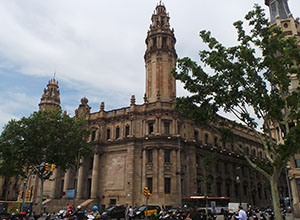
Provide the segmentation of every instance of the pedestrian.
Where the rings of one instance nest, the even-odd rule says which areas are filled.
[[[238,216],[234,215],[234,217],[233,215],[234,219],[244,220],[247,220],[247,215],[245,211],[244,211],[242,206],[239,206],[238,211]]]
[[[129,208],[127,202],[125,205],[126,209],[125,210],[125,220],[129,220],[128,219],[129,215],[128,217],[129,212]]]
[[[128,212],[129,220],[132,220],[134,216],[134,214],[132,206],[130,206]]]

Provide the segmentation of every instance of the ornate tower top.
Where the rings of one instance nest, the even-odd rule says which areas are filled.
[[[149,30],[147,34],[146,42],[147,48],[144,56],[146,67],[146,96],[147,101],[152,102],[160,101],[165,102],[171,102],[176,96],[176,82],[174,78],[170,73],[173,67],[175,67],[177,56],[176,52],[175,47],[176,40],[174,34],[174,30],[170,28],[170,24],[169,22],[170,18],[165,6],[160,2],[157,6],[151,18],[152,23]]]
[[[59,82],[54,79],[51,79],[48,83],[47,88],[44,89],[44,94],[43,94],[40,102],[39,105],[40,110],[49,109],[54,109],[58,107],[60,108],[60,95],[58,83]]]
[[[271,24],[272,24],[276,23],[276,19],[288,19],[291,13],[288,6],[287,0],[265,0],[265,4],[269,7],[270,11],[270,16]]]
[[[288,0],[265,0],[265,4],[269,7],[270,13],[270,18],[271,26],[278,25],[276,26],[281,26],[282,30],[286,33],[287,37],[292,35],[297,37],[299,42],[300,40],[300,30],[299,19],[294,19],[288,5]]]

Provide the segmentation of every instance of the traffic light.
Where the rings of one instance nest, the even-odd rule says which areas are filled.
[[[49,171],[49,163],[45,163],[45,170],[48,171]]]
[[[144,187],[144,194],[146,197],[150,197],[151,194],[149,188],[148,187]]]
[[[29,198],[31,193],[31,190],[27,190],[26,193],[26,198]]]
[[[148,189],[149,191],[148,187],[144,187],[144,195],[147,196],[148,194]]]
[[[50,171],[53,172],[54,172],[56,166],[54,165],[56,164],[51,164],[51,168]]]

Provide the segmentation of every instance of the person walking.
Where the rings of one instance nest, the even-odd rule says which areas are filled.
[[[242,206],[239,206],[238,211],[238,216],[234,215],[234,219],[245,220],[247,220],[247,215],[245,211],[244,211]]]
[[[125,205],[126,209],[125,210],[125,220],[128,220],[129,216],[128,213],[129,215],[129,208],[127,202]]]
[[[134,214],[132,206],[130,206],[128,212],[129,220],[132,220],[134,216]]]

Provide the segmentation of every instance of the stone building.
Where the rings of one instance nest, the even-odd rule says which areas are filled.
[[[178,206],[182,197],[197,195],[222,196],[229,196],[232,202],[244,202],[261,207],[267,206],[270,202],[270,192],[268,184],[263,176],[251,169],[238,150],[237,146],[242,146],[253,160],[263,160],[265,156],[259,141],[251,131],[241,128],[234,128],[235,140],[232,144],[223,141],[213,125],[198,127],[193,121],[189,120],[175,112],[174,105],[176,94],[176,82],[169,72],[174,67],[177,56],[175,48],[176,38],[169,22],[170,17],[163,4],[159,4],[152,15],[150,28],[147,33],[145,58],[146,72],[146,89],[143,104],[137,104],[133,95],[128,107],[107,111],[103,102],[98,111],[92,113],[86,98],[81,98],[81,103],[76,111],[76,116],[84,116],[92,132],[90,139],[95,148],[94,154],[81,160],[82,165],[77,172],[75,168],[63,173],[57,168],[53,176],[53,180],[45,183],[44,203],[55,210],[73,201],[66,198],[66,191],[77,186],[76,204],[87,206],[97,204],[104,208],[112,205],[128,203],[134,207],[145,203],[145,198],[143,194],[143,188],[147,185],[152,193],[148,203],[169,206]],[[60,106],[58,83],[52,79],[45,90],[40,103],[40,109],[49,107]],[[287,196],[287,189],[285,185],[285,178],[281,178],[280,191],[282,197]],[[37,200],[38,182],[31,181],[34,189],[32,199]],[[211,158],[210,166],[205,168],[202,162]],[[220,120],[228,120],[220,116]]]
[[[300,47],[300,31],[299,18],[295,19],[290,11],[287,0],[265,0],[265,4],[269,7],[270,11],[270,17],[271,27],[276,25],[281,27],[284,32],[286,33],[287,37],[291,36],[295,36],[298,40],[298,44]],[[300,217],[300,202],[299,198],[300,190],[300,155],[294,155],[291,159],[287,167],[288,176],[290,181],[291,187],[291,196],[293,199],[293,204],[294,212],[296,217]],[[299,85],[299,81],[295,73],[290,75],[291,79],[290,90],[291,92],[296,91]],[[273,132],[273,136],[279,143],[284,141],[279,127],[275,127]]]

